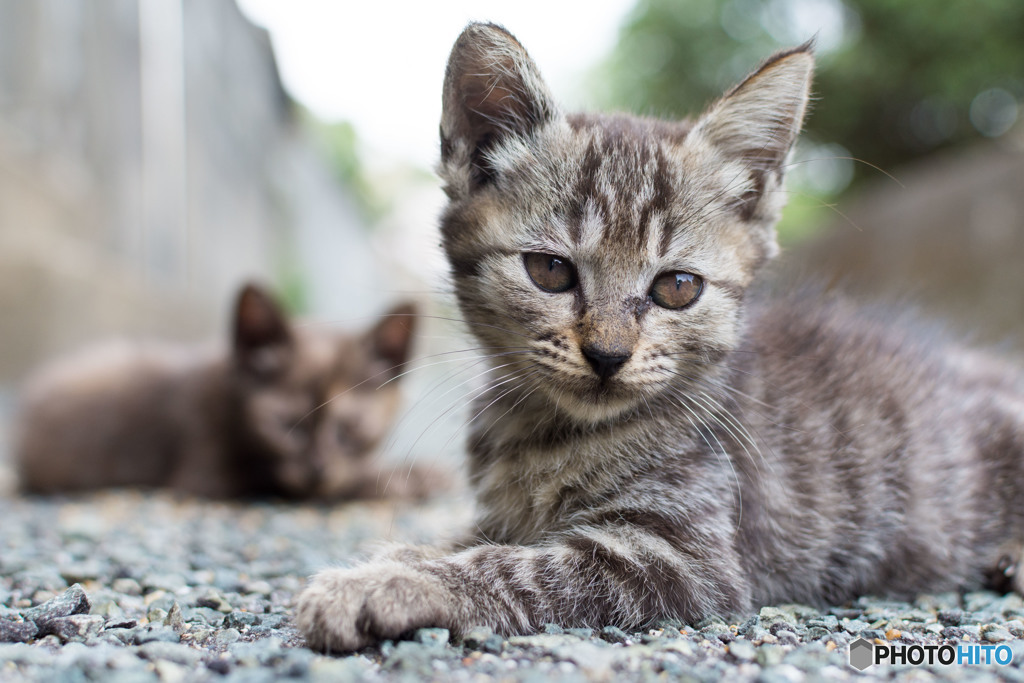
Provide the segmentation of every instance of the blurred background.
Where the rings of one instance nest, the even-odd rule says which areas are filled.
[[[20,381],[44,359],[114,334],[189,341],[225,336],[231,299],[244,278],[256,278],[276,288],[294,314],[356,330],[398,299],[416,298],[437,318],[452,317],[435,229],[443,197],[433,173],[444,63],[455,36],[470,19],[502,22],[528,47],[558,98],[571,108],[621,109],[664,117],[692,116],[776,49],[814,39],[819,60],[814,107],[789,172],[790,205],[780,229],[786,252],[778,277],[818,277],[859,297],[910,301],[979,341],[1013,351],[1024,347],[1024,3],[1017,0],[902,0],[595,0],[585,3],[455,1],[372,3],[291,0],[0,0],[0,440]],[[421,407],[396,454],[456,455],[463,418],[456,404],[443,422],[437,418],[463,389]],[[418,356],[469,347],[456,326],[436,319],[424,329]],[[417,399],[441,372],[429,369],[410,377],[409,395]]]

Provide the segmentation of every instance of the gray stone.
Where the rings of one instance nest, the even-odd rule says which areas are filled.
[[[36,635],[39,630],[35,623],[28,621],[16,621],[4,619],[0,619],[0,643],[24,643],[29,641]]]
[[[34,621],[41,626],[48,620],[78,614],[87,614],[91,607],[90,602],[83,588],[78,584],[73,584],[63,594],[53,598],[42,604],[25,610],[23,614],[26,620]]]
[[[93,602],[89,613],[105,617],[109,620],[113,618],[123,618],[125,615],[124,611],[118,603],[112,599],[105,599],[99,602]]]
[[[505,648],[506,641],[499,634],[491,634],[483,643],[481,648],[485,653],[498,654],[502,653]]]
[[[709,639],[719,638],[721,636],[726,634],[731,635],[731,630],[725,623],[713,622],[700,629],[701,635]]]
[[[100,634],[109,639],[111,637],[126,645],[135,643],[135,630],[132,628],[118,628],[107,628]]]
[[[182,633],[185,629],[185,624],[180,607],[177,602],[174,602],[163,621],[163,624],[171,628],[177,633]]]
[[[103,632],[89,638],[84,641],[87,646],[94,647],[102,644],[123,647],[126,645],[125,641],[108,631],[101,631]]]
[[[780,629],[774,634],[781,644],[792,645],[797,645],[799,642],[799,637],[792,631],[784,629]]]
[[[239,640],[241,636],[240,632],[236,629],[232,628],[227,628],[222,631],[215,633],[213,637],[213,640],[216,646],[223,647],[227,646]]]
[[[142,589],[140,585],[135,579],[129,578],[118,578],[113,581],[111,585],[112,590],[117,593],[121,593],[134,596],[141,595]]]
[[[806,624],[808,628],[812,628],[816,627],[820,628],[824,628],[830,631],[835,631],[839,629],[839,619],[833,615],[825,615],[820,617],[814,618],[807,620]]]
[[[420,644],[434,648],[443,648],[447,646],[450,637],[450,633],[448,629],[440,628],[421,628],[416,631],[414,635],[414,640]]]
[[[182,640],[187,640],[192,643],[201,644],[214,635],[215,631],[216,630],[204,628],[194,628],[182,635]]]
[[[791,610],[784,609],[777,607],[767,606],[761,608],[758,615],[763,627],[770,629],[771,625],[782,622],[789,624],[795,623],[797,619],[795,613]]]
[[[738,639],[731,642],[728,646],[728,651],[731,656],[740,661],[753,661],[756,656],[756,648],[748,640]]]
[[[226,628],[232,628],[241,630],[261,623],[260,616],[252,613],[239,611],[232,611],[223,618],[223,626]]]
[[[104,617],[96,615],[82,614],[73,614],[68,616],[48,619],[40,626],[40,634],[49,634],[56,635],[62,642],[81,641],[100,633],[105,622]]]
[[[778,636],[779,631],[784,631],[795,632],[798,628],[791,622],[776,620],[771,623],[769,630],[772,634]]]
[[[210,608],[223,613],[228,613],[234,610],[231,604],[220,594],[214,591],[212,591],[200,598],[196,602],[196,606]]]
[[[155,624],[164,624],[168,614],[164,609],[158,608],[152,608],[147,611],[146,617],[149,622]]]
[[[697,630],[702,630],[711,626],[727,626],[727,621],[717,614],[713,614],[698,621],[693,627]]]
[[[937,617],[939,622],[946,626],[957,626],[964,622],[964,612],[959,609],[948,609],[939,612]]]
[[[812,641],[830,637],[832,633],[829,629],[823,627],[816,626],[812,627],[808,627],[804,634],[804,641]]]
[[[983,630],[982,637],[984,640],[990,643],[1000,643],[1014,640],[1014,636],[1005,628],[1001,626],[991,626]]]
[[[616,643],[621,643],[627,641],[629,636],[617,626],[607,626],[601,629],[600,637],[607,642]]]
[[[782,662],[786,651],[782,647],[775,645],[761,645],[757,650],[756,657],[758,664],[764,667],[770,667],[775,666]]]
[[[261,624],[272,629],[279,629],[289,622],[289,618],[288,615],[282,614],[275,614],[267,614],[261,615]]]
[[[183,618],[186,622],[193,623],[200,622],[209,625],[215,625],[219,626],[223,621],[224,617],[224,613],[208,607],[186,607],[181,609]]]
[[[760,616],[756,615],[749,618],[738,627],[737,632],[738,635],[745,636],[752,630],[756,628],[761,628]]]
[[[474,650],[480,650],[485,642],[493,633],[489,627],[481,626],[470,628],[463,636],[463,645],[468,648]]]
[[[769,631],[764,629],[759,626],[755,626],[747,631],[744,637],[748,640],[757,642],[765,639],[765,637],[772,637]]]

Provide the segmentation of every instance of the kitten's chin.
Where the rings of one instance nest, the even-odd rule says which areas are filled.
[[[596,424],[611,421],[628,413],[634,409],[640,399],[636,396],[619,393],[614,394],[601,391],[594,391],[581,394],[573,392],[560,392],[550,397],[558,412],[580,424]]]

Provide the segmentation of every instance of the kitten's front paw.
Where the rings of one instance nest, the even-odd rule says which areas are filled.
[[[311,648],[323,651],[352,651],[384,639],[393,638],[418,627],[451,627],[456,610],[455,597],[434,577],[401,563],[374,563],[347,570],[326,570],[316,575],[300,596],[296,622]]]

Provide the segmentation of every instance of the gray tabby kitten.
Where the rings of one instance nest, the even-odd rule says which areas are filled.
[[[451,552],[405,549],[362,566],[319,573],[300,598],[297,621],[312,648],[347,651],[427,625],[458,631],[481,623],[506,634],[533,631],[548,621],[568,626],[641,626],[668,616],[692,622],[708,614],[740,614],[758,605],[780,602],[838,603],[867,592],[900,595],[976,587],[991,577],[1020,591],[1016,570],[1023,528],[1024,381],[1014,370],[881,316],[861,314],[815,295],[760,301],[746,293],[756,273],[777,250],[773,227],[783,206],[782,173],[807,105],[813,62],[808,45],[777,54],[693,122],[673,123],[623,115],[563,114],[522,46],[501,27],[477,23],[466,28],[452,50],[444,86],[440,171],[450,202],[440,224],[461,310],[482,345],[504,354],[492,361],[491,392],[479,399],[469,445],[469,467],[479,506],[473,538]]]

